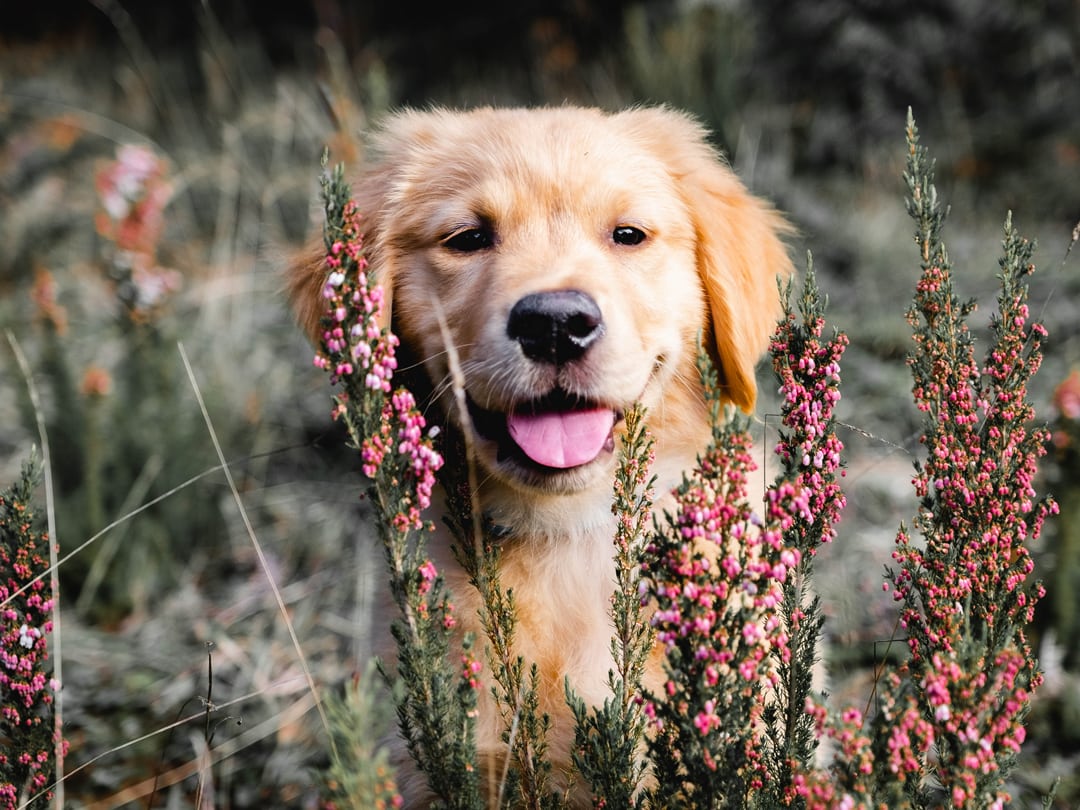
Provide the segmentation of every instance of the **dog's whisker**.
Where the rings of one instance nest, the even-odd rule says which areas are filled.
[[[431,396],[431,404],[439,403],[448,393],[453,391],[454,381],[452,375],[448,372],[433,388]]]
[[[398,368],[399,373],[410,372],[426,368],[430,368],[430,364],[437,360],[446,358],[449,355],[448,350],[444,349],[443,350],[432,352],[424,357],[413,362]]]

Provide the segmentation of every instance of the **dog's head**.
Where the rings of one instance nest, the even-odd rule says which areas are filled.
[[[726,398],[748,411],[757,397],[753,371],[780,314],[776,280],[792,271],[781,237],[787,226],[775,211],[751,195],[707,143],[702,129],[685,116],[665,109],[637,109],[615,114],[568,108],[406,112],[391,117],[375,138],[373,164],[353,185],[364,218],[369,261],[392,303],[394,331],[423,366],[434,393],[450,420],[471,433],[478,459],[487,472],[512,485],[552,492],[574,492],[610,476],[614,432],[626,407],[641,400],[657,420],[686,421],[679,404],[700,394],[693,363],[700,333],[717,362]],[[323,270],[314,260],[293,272],[293,297],[308,333],[317,334]],[[455,349],[467,399],[467,418],[455,408],[448,341]]]

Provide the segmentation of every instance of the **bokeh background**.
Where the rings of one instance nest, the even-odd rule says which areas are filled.
[[[798,267],[811,250],[833,323],[852,339],[843,368],[842,437],[848,445],[847,511],[836,543],[821,555],[819,587],[827,603],[831,689],[837,704],[869,700],[874,660],[894,654],[895,615],[880,582],[895,531],[916,510],[909,480],[919,426],[904,360],[911,339],[904,318],[919,264],[903,204],[904,119],[909,105],[938,164],[938,190],[953,210],[945,232],[960,294],[982,303],[974,322],[985,325],[994,299],[1002,222],[1010,209],[1020,231],[1040,242],[1031,306],[1051,331],[1046,360],[1031,394],[1038,412],[1055,430],[1043,481],[1064,507],[1035,552],[1048,592],[1035,629],[1047,681],[1033,704],[1029,739],[1012,787],[1018,806],[1037,806],[1059,776],[1055,807],[1080,807],[1080,376],[1080,247],[1069,253],[1080,216],[1080,4],[1075,0],[874,0],[641,2],[568,0],[452,3],[202,0],[48,0],[0,4],[0,323],[27,355],[42,404],[35,410],[8,340],[0,341],[0,482],[11,482],[37,438],[36,416],[47,422],[56,492],[62,581],[64,716],[71,747],[66,795],[71,806],[192,807],[195,762],[210,763],[214,808],[314,807],[326,750],[292,644],[225,478],[177,345],[181,343],[251,520],[318,681],[329,691],[364,667],[371,593],[380,564],[364,521],[357,464],[330,420],[330,390],[284,305],[280,272],[287,256],[317,229],[320,155],[363,166],[363,132],[386,111],[404,105],[667,103],[700,115],[747,184],[786,211],[799,229],[791,245]],[[110,214],[109,186],[132,160],[152,160],[138,187],[160,204],[126,237]],[[202,711],[199,723],[172,724]]]

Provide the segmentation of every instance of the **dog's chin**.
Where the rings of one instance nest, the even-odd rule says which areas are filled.
[[[481,408],[471,397],[467,398],[473,433],[478,443],[475,449],[481,463],[492,475],[514,487],[554,494],[568,494],[586,489],[600,481],[609,487],[615,446],[614,432],[623,415],[620,409],[554,392],[538,400],[518,404],[506,411]]]

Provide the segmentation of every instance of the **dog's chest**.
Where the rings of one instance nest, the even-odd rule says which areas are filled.
[[[527,668],[535,664],[538,670],[541,702],[550,712],[565,704],[565,681],[588,703],[600,704],[609,693],[608,676],[614,665],[611,652],[613,625],[611,610],[615,579],[613,536],[614,521],[559,537],[511,537],[498,550],[498,577],[500,590],[512,596],[514,607],[514,655],[522,657]],[[473,633],[483,643],[485,637],[480,616],[482,609],[480,593],[468,582],[464,571],[458,566],[447,582],[458,604],[457,615],[465,631]]]

